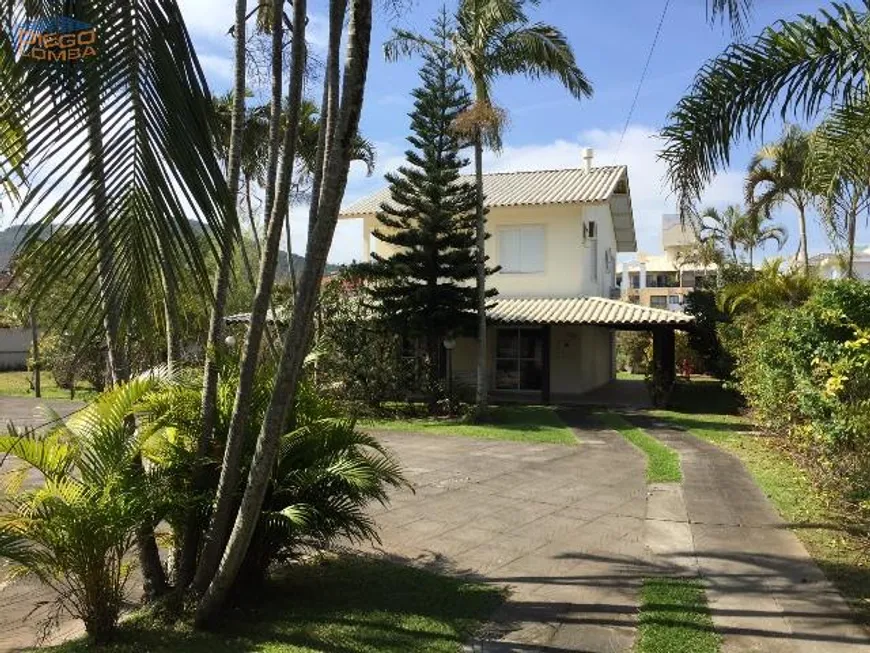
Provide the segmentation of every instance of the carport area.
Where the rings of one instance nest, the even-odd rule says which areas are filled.
[[[675,330],[689,330],[695,323],[694,317],[678,312],[652,308],[600,297],[571,297],[567,298],[498,298],[488,313],[490,327],[488,337],[491,376],[489,385],[493,401],[512,401],[564,405],[589,404],[642,407],[650,403],[645,390],[635,383],[617,381],[616,331],[647,331],[652,334],[654,375],[658,386],[665,390],[673,386],[676,378]],[[460,342],[453,368],[467,382],[473,380],[476,369],[477,340],[467,338]]]

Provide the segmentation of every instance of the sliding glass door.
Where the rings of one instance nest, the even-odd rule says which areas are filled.
[[[543,390],[544,360],[544,330],[539,328],[511,328],[498,328],[496,347],[496,390],[515,390],[538,391]]]

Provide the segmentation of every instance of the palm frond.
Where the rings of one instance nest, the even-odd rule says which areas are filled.
[[[387,61],[396,61],[416,55],[423,55],[433,50],[438,50],[441,46],[435,41],[427,38],[423,36],[409,31],[400,29],[395,29],[391,38],[386,41],[384,45],[384,55]]]
[[[681,213],[690,217],[702,191],[718,171],[729,164],[732,145],[743,136],[751,138],[759,133],[778,109],[783,118],[791,115],[811,120],[821,108],[832,103],[847,104],[864,94],[867,71],[870,67],[870,24],[865,4],[862,11],[836,3],[830,11],[823,11],[817,16],[802,16],[796,20],[778,23],[748,44],[735,44],[702,68],[688,93],[670,114],[669,123],[662,131],[664,146],[660,156],[667,164],[667,179],[677,195]]]
[[[573,51],[564,34],[554,26],[542,23],[538,23],[530,26],[518,28],[508,32],[496,45],[491,55],[497,70],[509,75],[521,74],[531,79],[546,77],[556,78],[576,99],[589,98],[594,94],[592,85],[577,63]]]
[[[129,302],[129,289],[147,282],[156,290],[161,261],[168,262],[168,269],[187,269],[207,297],[208,279],[197,232],[188,219],[198,221],[215,252],[224,238],[234,236],[223,232],[223,214],[233,208],[214,151],[214,122],[206,82],[175,0],[132,0],[126,3],[78,3],[76,18],[93,24],[99,36],[99,56],[75,63],[53,66],[23,58],[10,64],[21,80],[8,102],[26,111],[25,133],[18,141],[18,149],[32,175],[32,184],[22,199],[17,218],[30,224],[24,247],[64,237],[68,246],[42,249],[43,271],[29,279],[35,287],[55,280],[69,268],[88,264],[88,284],[97,283],[99,258],[94,253],[96,237],[108,239],[119,248],[109,275],[99,280],[105,292],[121,305]],[[52,3],[33,14],[29,3],[16,2],[19,19],[55,18],[63,9],[63,3]],[[0,123],[0,141],[10,132]]]
[[[718,20],[730,22],[734,34],[739,37],[743,34],[750,15],[753,4],[753,0],[708,0],[707,5],[708,15],[712,23]]]

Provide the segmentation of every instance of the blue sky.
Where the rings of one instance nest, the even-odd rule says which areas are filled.
[[[530,8],[531,18],[558,25],[569,38],[581,67],[595,86],[595,98],[577,103],[554,82],[507,78],[495,83],[495,100],[510,113],[510,123],[503,153],[487,155],[487,170],[500,170],[573,167],[581,165],[581,148],[588,146],[596,149],[596,164],[628,164],[640,249],[652,252],[659,251],[661,214],[674,211],[674,203],[662,181],[662,166],[656,162],[656,132],[665,124],[667,115],[687,88],[699,67],[731,43],[730,27],[708,24],[703,0],[672,0],[636,107],[620,147],[620,139],[665,0],[543,0],[538,8]],[[426,31],[442,3],[438,0],[404,0],[412,9],[397,17],[382,9],[387,0],[379,0],[373,39],[373,48],[362,125],[363,134],[378,145],[378,171],[368,180],[361,169],[353,169],[346,197],[348,202],[381,186],[383,173],[401,164],[408,124],[409,91],[416,86],[419,61],[385,63],[381,48],[394,26]],[[227,90],[232,72],[230,57],[231,41],[225,33],[232,21],[232,2],[225,0],[179,0],[214,91]],[[742,199],[742,172],[756,143],[745,143],[734,153],[732,169],[718,176],[704,200],[719,207]],[[815,13],[829,3],[804,0],[757,0],[748,32],[751,36],[778,19],[795,17],[798,13]],[[339,225],[331,259],[339,263],[361,256],[361,226],[355,221]],[[311,0],[310,36],[316,53],[325,41],[325,0]],[[783,251],[791,255],[798,246],[794,214],[786,208],[775,217],[789,229],[791,239]],[[830,249],[821,227],[812,224],[810,249],[814,252]],[[294,242],[303,242],[303,208],[294,222]],[[766,136],[777,137],[779,125],[773,124]],[[863,224],[858,239],[862,243],[869,237]]]

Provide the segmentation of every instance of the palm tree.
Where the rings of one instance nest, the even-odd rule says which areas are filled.
[[[666,143],[660,157],[667,163],[667,177],[677,195],[683,219],[695,217],[695,205],[703,190],[717,172],[728,165],[732,146],[743,137],[752,138],[761,132],[772,115],[792,114],[810,120],[829,107],[850,107],[855,115],[848,125],[848,136],[857,140],[870,124],[870,102],[867,95],[867,71],[870,67],[870,24],[866,3],[859,10],[842,3],[817,16],[803,16],[795,20],[781,22],[765,30],[751,42],[732,45],[721,55],[703,66],[688,93],[671,113],[669,124],[661,131]]]
[[[743,239],[745,217],[740,206],[736,205],[730,205],[721,211],[714,207],[709,207],[703,210],[700,216],[700,224],[699,235],[702,243],[711,243],[728,254],[733,262],[739,261],[738,249]]]
[[[130,422],[139,402],[170,379],[161,371],[119,385],[82,410],[65,419],[53,413],[53,425],[45,432],[27,429],[21,432],[11,425],[8,434],[0,436],[0,453],[14,456],[22,463],[9,480],[10,490],[0,520],[0,556],[9,558],[25,573],[31,574],[56,591],[56,606],[84,621],[86,632],[100,644],[112,636],[125,601],[124,588],[129,578],[127,555],[132,548],[144,514],[156,522],[161,517],[155,477],[135,472],[145,437]],[[22,487],[21,482],[27,476],[42,479],[38,488]]]
[[[25,58],[0,57],[0,79],[14,81],[3,97],[13,111],[27,115],[26,128],[17,136],[7,124],[0,124],[0,142],[12,144],[26,169],[40,171],[18,205],[17,219],[31,224],[22,247],[39,247],[40,271],[29,278],[38,295],[73,270],[86,270],[85,281],[80,290],[84,299],[98,286],[100,302],[83,301],[78,310],[102,321],[114,381],[123,381],[130,372],[124,355],[123,330],[142,307],[141,295],[163,296],[163,282],[177,283],[180,275],[165,276],[161,271],[187,269],[205,292],[207,273],[198,235],[188,220],[193,217],[203,224],[213,247],[222,247],[232,235],[227,221],[228,191],[212,148],[214,131],[206,82],[175,0],[131,0],[121,3],[78,3],[71,16],[93,25],[100,36],[100,54],[85,65],[51,66]],[[28,20],[54,20],[67,15],[69,3],[37,3],[9,0],[3,4],[16,24]],[[140,557],[147,583],[159,592],[165,583],[151,528],[140,534]],[[0,50],[9,53],[10,33],[0,35]],[[44,102],[47,91],[55,101]]]
[[[211,580],[197,610],[196,623],[202,625],[210,622],[226,600],[245,559],[272,476],[289,410],[296,400],[304,361],[313,331],[313,319],[327,257],[330,249],[349,172],[353,138],[358,131],[369,59],[372,23],[373,0],[330,0],[329,36],[324,84],[324,102],[320,137],[323,147],[319,147],[312,196],[306,266],[300,282],[278,364],[270,401],[257,440],[241,502],[237,503],[238,483],[229,482],[238,471],[227,464],[231,443],[227,442],[217,500],[230,508],[223,513],[236,516],[226,546],[219,546],[219,565],[214,575],[207,571],[203,576]],[[244,376],[256,369],[248,367],[254,353],[249,348],[253,332],[265,323],[269,281],[263,274],[271,266],[274,273],[274,259],[269,262],[273,246],[278,249],[272,235],[284,213],[289,196],[292,158],[287,152],[295,148],[294,124],[299,120],[294,114],[302,100],[292,85],[290,118],[283,146],[282,164],[267,236],[259,283],[240,372],[239,391],[245,381]],[[304,53],[307,2],[295,0],[293,4],[293,68]],[[233,431],[246,423],[238,389],[228,438],[234,438]],[[340,54],[345,18],[349,14],[344,61]],[[220,537],[213,521],[211,542]],[[291,84],[301,85],[301,75],[294,75]]]
[[[813,200],[813,195],[807,187],[805,176],[809,151],[809,134],[796,125],[789,125],[778,141],[764,146],[754,155],[749,166],[745,186],[745,198],[751,214],[769,213],[772,209],[784,203],[790,203],[798,212],[799,244],[795,259],[801,259],[805,274],[809,269],[809,260],[807,239],[806,212]]]
[[[797,307],[806,302],[812,292],[815,281],[813,277],[791,269],[782,272],[782,259],[767,260],[751,280],[730,284],[722,290],[720,301],[722,310],[730,315],[756,311],[763,309],[789,307]]]
[[[483,182],[483,147],[488,146],[496,150],[500,149],[505,112],[493,104],[492,86],[496,78],[503,75],[522,75],[534,81],[542,77],[556,78],[576,99],[592,96],[592,86],[578,66],[572,49],[563,33],[554,26],[543,23],[530,23],[525,11],[526,0],[461,0],[455,16],[455,26],[449,38],[449,55],[468,79],[473,89],[474,103],[458,121],[457,127],[469,135],[474,145],[474,157],[477,193],[477,239],[478,340],[477,400],[478,412],[485,411],[488,393],[486,331],[486,310],[487,306],[485,241],[487,237]],[[442,49],[438,41],[398,28],[385,46],[386,59],[393,61],[417,53]]]
[[[750,210],[744,217],[740,226],[739,241],[748,254],[749,267],[754,270],[754,253],[756,249],[771,241],[777,244],[778,249],[782,248],[787,238],[787,233],[781,225],[769,224],[770,218],[768,214]]]
[[[870,131],[868,116],[861,107],[842,107],[832,112],[813,132],[809,141],[809,161],[807,166],[806,183],[817,195],[819,208],[833,244],[838,248],[845,242],[844,267],[849,278],[854,278],[854,261],[858,216],[870,210]]]

